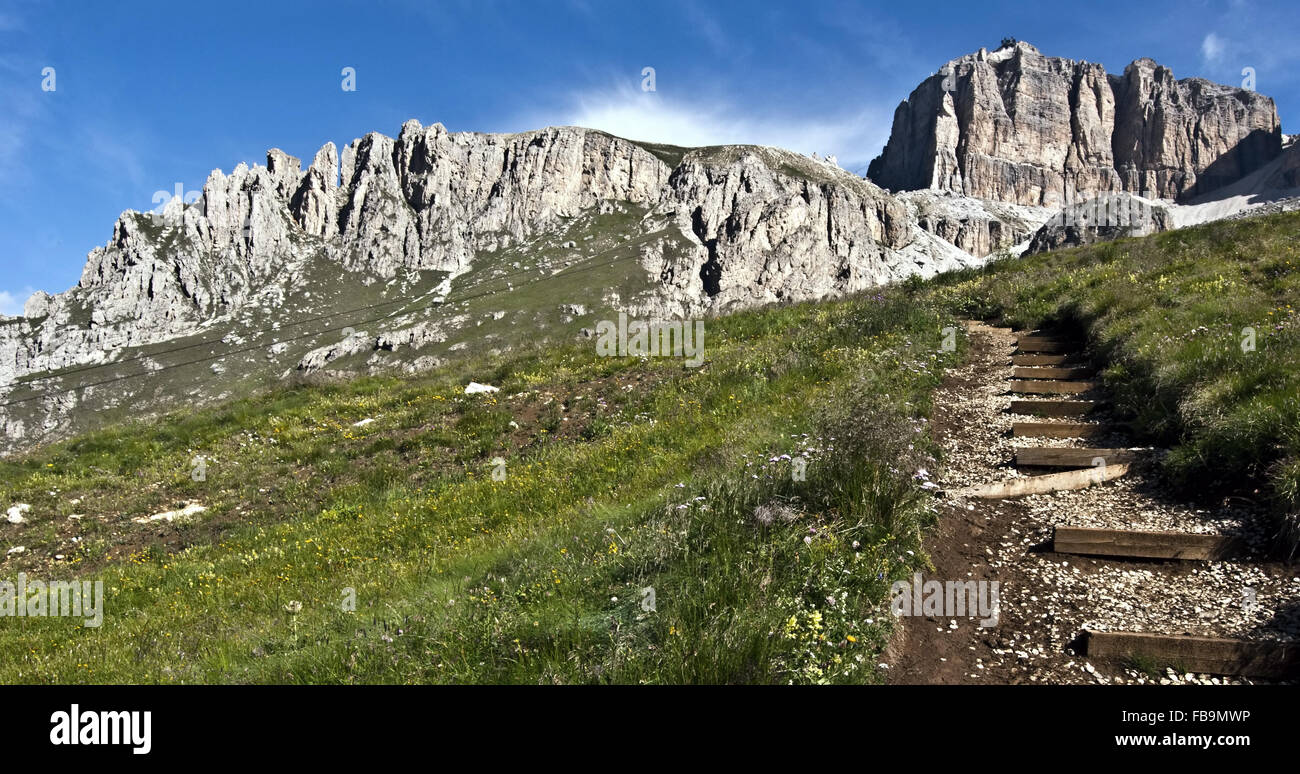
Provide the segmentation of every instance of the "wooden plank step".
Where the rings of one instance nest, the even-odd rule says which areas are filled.
[[[1107,466],[1119,463],[1133,462],[1138,456],[1137,452],[1126,449],[1039,447],[1015,447],[1014,458],[1016,466],[1033,467],[1050,467],[1083,468],[1094,466],[1094,460],[1103,459]]]
[[[1154,660],[1159,667],[1169,666],[1189,672],[1281,679],[1300,675],[1300,644],[1197,636],[1155,634],[1136,632],[1107,632],[1087,631],[1087,655],[1091,658],[1106,658],[1120,660],[1139,658]]]
[[[1102,425],[1094,424],[1070,422],[1012,422],[1012,435],[1016,437],[1080,438],[1091,437],[1101,434],[1105,429]]]
[[[1010,384],[1012,392],[1018,394],[1077,394],[1089,391],[1097,387],[1099,383],[1092,381],[1064,381],[1042,380],[1012,380]]]
[[[1034,416],[1079,416],[1088,414],[1097,409],[1101,404],[1095,401],[1073,400],[1011,400],[1009,409],[1010,413]]]
[[[1085,367],[1014,367],[1013,372],[1013,378],[1036,380],[1056,380],[1085,379],[1095,373],[1093,369]]]
[[[1035,494],[1081,489],[1126,475],[1130,468],[1125,463],[1015,479],[953,492],[957,496],[971,497],[983,499],[1006,499]]]
[[[1039,353],[1056,354],[1067,353],[1082,348],[1075,343],[1053,338],[1039,337],[1022,337],[1017,340],[1017,348],[1020,352],[1029,353]]]
[[[1201,560],[1221,559],[1242,552],[1242,543],[1237,537],[1218,535],[1171,532],[1162,532],[1058,526],[1054,530],[1054,550],[1060,553],[1131,558]]]
[[[1012,366],[1058,366],[1063,365],[1076,358],[1070,355],[1028,354],[1017,354],[1012,356]]]

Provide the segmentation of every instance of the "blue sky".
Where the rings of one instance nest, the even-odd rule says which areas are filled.
[[[896,104],[945,61],[1011,37],[1030,41],[1046,54],[1099,62],[1115,73],[1136,57],[1151,56],[1181,77],[1198,76],[1240,85],[1244,66],[1256,69],[1256,89],[1275,98],[1287,133],[1300,132],[1300,23],[1292,2],[1001,3],[995,2],[732,2],[721,0],[374,2],[75,2],[0,1],[0,313],[15,313],[34,288],[56,293],[76,284],[88,250],[107,241],[120,211],[151,208],[156,191],[199,190],[211,169],[265,161],[265,150],[276,146],[307,161],[326,140],[342,145],[371,130],[393,135],[408,117],[458,130],[515,131],[555,124],[595,126],[624,136],[687,145],[748,141],[837,156],[844,167],[858,171],[882,148]],[[642,68],[655,68],[656,91],[642,92]],[[341,89],[343,67],[356,68],[356,91]],[[54,91],[41,90],[46,67],[54,68]]]

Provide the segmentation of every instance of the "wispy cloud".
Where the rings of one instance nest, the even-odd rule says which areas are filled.
[[[1200,51],[1205,76],[1235,85],[1244,74],[1243,70],[1248,67],[1257,73],[1256,89],[1263,93],[1277,96],[1299,80],[1300,49],[1295,46],[1294,37],[1293,10],[1284,4],[1267,5],[1239,2],[1233,2],[1220,13],[1207,20],[1206,26],[1214,29],[1203,36]]]
[[[1218,34],[1211,32],[1204,36],[1201,46],[1202,58],[1208,64],[1216,64],[1223,60],[1226,52],[1226,42]]]
[[[882,147],[888,135],[888,110],[875,107],[832,115],[785,114],[778,112],[759,112],[722,101],[670,97],[658,92],[645,92],[629,87],[578,93],[565,105],[530,116],[519,123],[526,126],[573,125],[598,129],[629,139],[686,146],[749,144],[776,146],[807,154],[836,155],[845,169],[865,165]]]
[[[16,294],[6,290],[0,290],[0,315],[16,316],[22,314],[24,304],[34,291],[31,287],[27,287]]]

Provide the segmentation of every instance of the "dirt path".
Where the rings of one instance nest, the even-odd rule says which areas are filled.
[[[903,617],[898,635],[885,655],[891,683],[1097,683],[1248,682],[1204,675],[1181,675],[1168,670],[1145,673],[1126,665],[1095,662],[1079,655],[1082,630],[1124,630],[1300,641],[1300,570],[1280,564],[1251,561],[1111,561],[1051,552],[1051,527],[1060,524],[1174,531],[1233,533],[1261,546],[1264,540],[1263,513],[1228,505],[1216,508],[1181,501],[1177,494],[1164,491],[1141,464],[1128,477],[1089,489],[1008,500],[968,500],[949,494],[940,495],[940,521],[926,539],[934,569],[923,580],[998,582],[1000,615],[996,626],[981,628],[976,617]],[[1034,445],[1025,438],[1010,438],[1011,422],[1035,419],[1009,414],[1010,355],[1017,339],[1012,330],[969,323],[971,354],[965,365],[951,370],[935,397],[932,429],[945,454],[938,481],[945,492],[1022,476],[1012,464],[1012,446]],[[1051,441],[1052,445],[1111,445],[1092,441]]]

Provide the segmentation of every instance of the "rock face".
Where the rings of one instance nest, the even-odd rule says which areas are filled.
[[[1232,197],[1244,197],[1253,202],[1263,202],[1300,195],[1300,144],[1293,135],[1284,138],[1283,152],[1270,162],[1238,180],[1193,200],[1188,204],[1199,205],[1214,202],[1221,202]]]
[[[283,293],[283,280],[295,277],[311,257],[321,256],[353,272],[384,281],[405,270],[461,270],[479,249],[516,242],[562,218],[578,214],[603,200],[655,201],[669,174],[668,166],[638,145],[597,131],[566,127],[512,135],[450,134],[439,124],[425,128],[409,120],[396,140],[374,132],[350,144],[342,154],[342,181],[334,144],[324,146],[304,173],[298,160],[275,148],[268,152],[266,167],[238,165],[229,175],[214,170],[193,205],[173,197],[159,212],[124,212],[115,224],[111,241],[90,253],[78,286],[64,294],[32,296],[22,319],[0,326],[0,386],[24,374],[91,362],[121,347],[146,345],[197,332],[206,324],[235,315],[261,295]]]
[[[654,217],[674,233],[642,252],[671,307],[702,312],[783,300],[820,298],[965,264],[971,257],[920,234],[909,208],[877,187],[829,162],[774,149],[732,146],[690,152],[673,168],[643,146],[596,131],[565,126],[518,134],[449,133],[439,124],[426,127],[409,120],[395,139],[371,132],[337,153],[332,143],[321,148],[308,168],[278,148],[268,152],[266,166],[237,166],[229,175],[214,170],[193,204],[174,198],[155,213],[123,212],[108,243],[91,251],[78,286],[65,294],[32,296],[22,317],[0,326],[0,386],[26,374],[98,362],[128,347],[142,347],[193,334],[284,295],[307,278],[312,261],[324,261],[371,281],[387,282],[406,272],[464,272],[479,252],[517,244],[570,218],[623,201],[654,208]]]
[[[1146,58],[1130,63],[1122,76],[1108,75],[1099,64],[1044,56],[1030,44],[1018,42],[953,60],[921,84],[896,110],[889,143],[869,167],[868,178],[891,190],[937,189],[1022,205],[1062,207],[1104,192],[1128,191],[1148,198],[1185,199],[1233,182],[1268,162],[1281,151],[1280,123],[1272,100],[1252,91],[1213,84],[1202,79],[1174,80],[1171,71]]]
[[[399,268],[455,270],[468,264],[476,250],[523,239],[539,227],[560,218],[573,216],[606,200],[647,202],[655,200],[671,169],[639,145],[595,131],[566,127],[512,135],[448,133],[440,123],[424,128],[414,120],[405,123],[396,141],[374,132],[346,149],[343,155],[343,200],[339,208],[339,232],[345,236],[344,260],[390,277]]]
[[[1300,146],[1288,138],[1280,155],[1244,177],[1185,203],[1175,203],[1148,199],[1124,192],[1100,194],[1093,198],[1067,206],[1046,221],[1026,248],[1032,253],[1129,236],[1144,236],[1160,231],[1191,226],[1226,218],[1254,217],[1271,213],[1294,211],[1300,201]],[[905,196],[933,194],[929,192],[912,192]]]
[[[825,160],[755,145],[691,149],[642,144],[571,126],[514,134],[453,133],[409,120],[395,138],[372,132],[339,150],[326,143],[308,165],[276,148],[264,164],[212,172],[198,197],[173,198],[154,213],[123,212],[108,243],[90,252],[79,285],[62,294],[34,294],[18,318],[0,318],[0,451],[73,431],[68,418],[230,396],[260,378],[345,374],[351,369],[417,368],[469,348],[496,353],[504,319],[542,320],[545,314],[526,305],[544,298],[546,309],[567,318],[614,308],[645,316],[705,316],[763,304],[828,298],[897,280],[975,265],[992,253],[1035,240],[1044,249],[1110,235],[1096,225],[1077,226],[1078,206],[1042,228],[1055,208],[1111,193],[1135,192],[1154,197],[1188,196],[1240,177],[1272,161],[1280,149],[1277,116],[1268,98],[1199,81],[1179,81],[1147,59],[1133,63],[1122,77],[1109,76],[1097,65],[1044,57],[1025,43],[961,58],[924,83],[899,108],[890,142],[866,181]],[[466,283],[491,298],[492,314],[472,308]],[[1268,179],[1294,180],[1294,165],[1273,164]],[[565,295],[547,297],[552,277]],[[364,313],[338,321],[345,309]]]
[[[699,316],[772,303],[833,297],[917,275],[927,276],[980,263],[978,259],[922,228],[906,203],[832,163],[773,148],[749,146],[725,146],[690,151],[673,171],[660,204],[647,218],[668,220],[683,244],[668,250],[661,242],[642,252],[643,265],[660,278],[660,294],[630,308],[655,316]]]
[[[821,299],[900,279],[976,264],[979,260],[952,243],[980,249],[1002,239],[986,219],[966,228],[954,220],[919,226],[914,207],[833,163],[772,148],[725,146],[695,150],[642,145],[592,130],[564,126],[517,134],[454,133],[408,120],[396,138],[372,132],[337,151],[332,143],[320,148],[308,167],[278,148],[268,151],[266,164],[213,172],[191,202],[174,197],[156,212],[123,212],[108,243],[90,252],[79,285],[62,294],[34,294],[18,318],[0,318],[0,402],[20,400],[23,410],[0,406],[6,449],[73,431],[69,417],[166,405],[182,397],[191,402],[234,394],[248,375],[336,374],[351,368],[379,367],[396,356],[444,344],[442,355],[470,347],[460,330],[472,324],[461,308],[439,309],[462,275],[479,284],[504,274],[501,308],[508,308],[513,276],[532,271],[518,286],[544,281],[576,260],[590,260],[592,239],[619,253],[630,282],[587,286],[566,300],[584,311],[616,307],[655,317],[712,314],[766,303]],[[363,304],[362,295],[392,312],[344,326],[334,314]],[[514,270],[475,268],[502,252],[514,257]],[[443,361],[425,352],[399,366]],[[603,217],[617,230],[584,232]]]
[[[697,247],[676,257],[666,257],[658,268],[662,282],[697,310],[709,307],[718,310],[786,300],[820,298],[880,284],[900,270],[895,264],[895,253],[913,240],[905,208],[878,188],[834,166],[775,149],[733,146],[692,152],[674,169],[658,213],[673,219],[679,231]]]
[[[908,206],[911,216],[919,227],[975,257],[983,257],[1012,248],[1028,241],[1037,230],[1053,213],[1048,208],[1024,206],[935,191],[910,191],[900,193],[895,197]]]
[[[1102,194],[1094,198],[1067,206],[1048,220],[1034,235],[1027,249],[1027,253],[1037,253],[1060,248],[1077,246],[1124,237],[1139,237],[1170,229],[1174,226],[1174,217],[1169,206],[1124,192]]]

